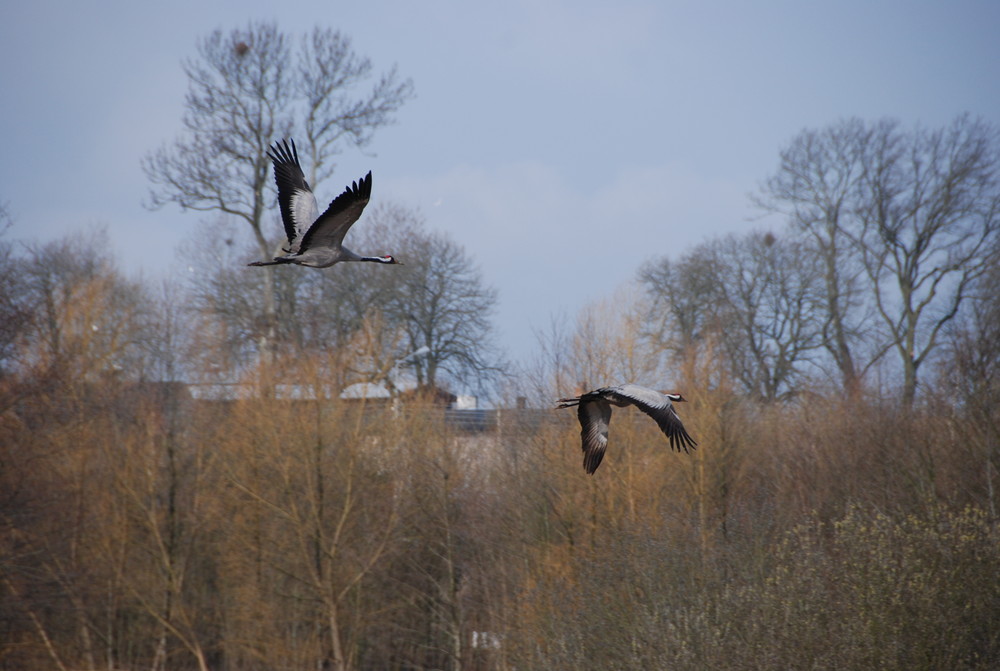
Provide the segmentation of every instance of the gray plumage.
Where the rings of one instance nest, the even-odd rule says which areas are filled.
[[[269,261],[257,261],[247,265],[254,266],[294,264],[316,268],[325,268],[339,262],[358,261],[399,264],[391,255],[377,256],[360,256],[342,245],[343,239],[350,228],[360,217],[371,196],[372,175],[370,171],[360,180],[347,187],[343,193],[332,201],[325,212],[319,216],[317,201],[304,176],[294,142],[281,141],[274,144],[267,153],[273,164],[280,211],[287,239],[287,246],[283,247],[284,255],[275,257]]]
[[[593,474],[601,463],[607,447],[609,427],[613,406],[623,407],[633,405],[656,421],[662,432],[667,436],[672,450],[688,452],[698,444],[686,431],[671,402],[686,402],[681,394],[664,393],[634,384],[623,384],[615,386],[603,387],[575,397],[559,399],[557,407],[564,408],[576,406],[581,427],[582,446],[584,454],[584,468],[588,474]]]

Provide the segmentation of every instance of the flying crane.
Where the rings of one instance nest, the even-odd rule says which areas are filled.
[[[350,228],[360,217],[371,196],[372,175],[370,171],[360,180],[347,187],[343,193],[333,200],[323,214],[318,214],[317,201],[304,176],[294,142],[283,141],[274,144],[267,154],[273,163],[275,179],[278,189],[278,203],[288,243],[282,250],[285,254],[268,261],[254,261],[249,266],[263,266],[283,264],[295,264],[315,268],[325,268],[340,262],[374,262],[386,264],[402,264],[391,255],[373,256],[362,256],[343,246],[343,239]]]
[[[688,452],[698,444],[686,431],[672,404],[686,401],[681,394],[661,392],[634,384],[623,384],[615,386],[602,387],[575,397],[559,399],[557,408],[577,407],[581,428],[582,446],[584,454],[584,468],[588,474],[593,474],[603,459],[608,443],[609,425],[613,406],[621,407],[633,405],[656,421],[660,429],[668,438],[672,450]]]

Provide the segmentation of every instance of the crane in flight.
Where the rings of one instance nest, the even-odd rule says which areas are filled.
[[[614,386],[602,387],[575,397],[559,399],[557,408],[576,407],[581,427],[582,446],[584,454],[584,468],[588,474],[593,474],[603,459],[608,443],[609,425],[613,406],[621,407],[633,405],[654,419],[667,437],[672,450],[688,452],[698,444],[686,431],[672,403],[687,401],[681,394],[658,391],[634,384],[623,384]]]
[[[325,268],[340,262],[374,262],[386,264],[402,264],[391,255],[373,256],[362,256],[343,246],[343,239],[350,228],[360,217],[371,196],[371,172],[345,189],[343,193],[334,199],[323,214],[319,214],[316,199],[304,176],[293,139],[290,144],[284,140],[280,143],[276,142],[267,153],[274,166],[275,181],[278,189],[278,203],[287,239],[287,246],[282,248],[284,254],[267,261],[256,261],[247,265],[254,266],[294,264],[315,268]]]

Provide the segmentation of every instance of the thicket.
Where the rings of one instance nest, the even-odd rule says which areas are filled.
[[[945,400],[907,410],[873,399],[760,406],[695,390],[683,416],[701,443],[692,455],[671,453],[651,423],[629,411],[616,412],[609,458],[594,477],[583,474],[576,418],[556,410],[507,411],[494,434],[457,432],[429,405],[364,406],[333,400],[198,402],[180,385],[141,384],[108,376],[83,381],[7,379],[2,430],[2,574],[0,668],[200,668],[237,669],[314,668],[320,664],[362,669],[667,668],[992,668],[1000,652],[1000,533],[995,512],[996,442],[977,442],[971,410]]]

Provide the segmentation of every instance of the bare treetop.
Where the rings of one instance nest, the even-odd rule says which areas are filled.
[[[778,171],[764,183],[758,203],[766,209],[788,215],[791,224],[811,237],[823,261],[827,323],[827,347],[842,370],[845,386],[851,391],[866,368],[888,351],[896,350],[902,364],[904,402],[911,403],[917,390],[917,371],[938,346],[941,331],[957,314],[974,281],[996,263],[1000,233],[1000,133],[994,125],[962,114],[945,128],[905,130],[891,118],[869,123],[852,118],[818,131],[803,131],[782,153]],[[868,353],[867,362],[859,366],[856,355],[870,315],[857,307],[865,301],[879,326],[881,344]]]
[[[272,256],[271,242],[263,227],[269,199],[270,167],[267,150],[272,141],[294,135],[300,138],[299,148],[307,157],[311,172],[308,181],[314,188],[334,171],[333,157],[348,147],[365,148],[377,129],[393,122],[396,111],[414,94],[411,80],[398,78],[395,68],[376,76],[369,60],[354,53],[350,39],[335,30],[316,28],[297,44],[272,22],[260,22],[229,31],[216,30],[198,42],[196,56],[182,65],[189,81],[183,119],[184,131],[176,140],[147,155],[141,164],[151,184],[147,205],[156,208],[173,203],[186,210],[217,211],[244,221],[250,225],[260,256]],[[273,353],[277,314],[273,268],[264,270],[265,327],[260,338],[260,349],[266,359]]]
[[[218,29],[198,42],[197,55],[182,65],[190,83],[185,102],[182,136],[144,158],[143,167],[152,184],[148,203],[154,208],[173,202],[186,209],[218,210],[244,218],[256,229],[259,225],[260,205],[258,196],[267,180],[269,163],[265,152],[273,139],[294,134],[305,139],[298,144],[307,153],[312,171],[308,181],[314,186],[333,173],[332,157],[349,147],[362,148],[369,144],[376,130],[393,122],[396,111],[413,95],[412,81],[400,79],[394,67],[375,80],[371,61],[354,53],[350,39],[335,30],[317,28],[302,38],[298,49],[293,48],[292,39],[273,23],[263,22],[227,32]]]

